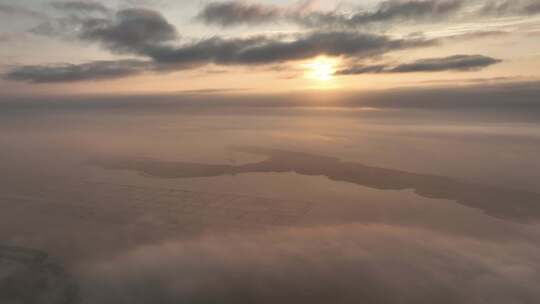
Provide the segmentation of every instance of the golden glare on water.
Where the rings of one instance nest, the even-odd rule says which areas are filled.
[[[305,74],[307,78],[323,82],[331,81],[334,77],[334,74],[336,70],[335,65],[336,67],[336,59],[325,57],[319,57],[305,64],[304,66],[306,70]]]

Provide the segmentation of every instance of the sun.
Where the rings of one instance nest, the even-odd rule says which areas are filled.
[[[306,70],[305,74],[307,78],[323,82],[331,81],[334,77],[334,74],[336,70],[335,65],[336,67],[336,60],[331,58],[323,57],[318,57],[307,63],[304,66]]]

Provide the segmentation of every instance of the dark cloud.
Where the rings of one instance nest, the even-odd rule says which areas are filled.
[[[281,18],[283,13],[281,9],[274,6],[251,3],[239,2],[211,2],[205,6],[199,14],[198,18],[208,24],[213,24],[225,27],[244,24],[254,24],[269,23],[279,21],[278,18]]]
[[[463,6],[463,1],[459,0],[414,0],[410,1],[388,1],[382,2],[374,12],[368,13],[361,13],[356,15],[351,18],[351,22],[377,22],[389,20],[415,20],[418,18],[427,18],[431,19],[438,18],[441,16],[446,16],[459,10]]]
[[[486,2],[479,11],[480,15],[508,16],[525,15],[523,16],[531,15],[535,15],[540,13],[540,3],[536,0],[492,0]]]
[[[138,53],[147,47],[159,45],[163,43],[175,40],[179,37],[175,27],[167,21],[161,13],[155,10],[138,8],[124,9],[115,13],[110,12],[99,17],[83,14],[76,14],[75,12],[92,12],[107,8],[93,2],[62,2],[60,5],[70,11],[75,11],[66,16],[44,22],[31,29],[31,33],[48,36],[76,39],[100,43],[110,50],[120,53]]]
[[[356,64],[358,65],[353,65],[349,67],[343,68],[335,72],[336,75],[350,75],[371,74],[386,73],[388,70],[388,65],[381,64],[375,65],[360,65]]]
[[[294,21],[302,25],[310,27],[354,28],[363,27],[375,23],[402,22],[417,22],[423,20],[439,20],[442,18],[458,12],[463,7],[463,0],[412,0],[410,1],[386,1],[381,3],[372,11],[361,11],[351,14],[347,14],[336,12],[314,12],[307,14],[301,14],[293,18]]]
[[[126,9],[118,12],[114,18],[110,19],[89,19],[84,22],[81,29],[80,38],[87,40],[100,42],[112,50],[118,52],[136,53],[147,47],[177,39],[178,35],[176,28],[165,19],[162,14],[156,11],[148,9]]]
[[[448,40],[465,40],[478,39],[496,37],[500,37],[510,35],[511,33],[507,31],[491,30],[488,30],[484,31],[475,31],[452,35],[444,37],[443,39]]]
[[[318,11],[292,6],[277,6],[251,2],[236,1],[220,2],[212,2],[203,7],[197,18],[207,24],[227,27],[243,25],[259,25],[280,22],[293,23],[304,27],[316,29],[351,29],[371,27],[375,25],[387,25],[399,23],[439,22],[446,21],[453,17],[459,17],[475,21],[479,18],[484,18],[492,16],[526,16],[540,13],[540,3],[536,0],[491,0],[475,1],[453,0],[388,0],[380,3],[372,9],[356,9],[351,12],[333,11]]]
[[[87,75],[97,74],[102,78],[110,77],[108,73],[120,76],[138,73],[144,68],[165,71],[189,69],[209,64],[226,65],[269,65],[309,59],[321,55],[334,56],[357,61],[363,59],[381,56],[393,51],[436,45],[440,40],[427,39],[421,36],[401,38],[394,38],[385,35],[352,31],[318,31],[289,35],[263,35],[240,38],[225,38],[217,36],[197,41],[178,44],[178,34],[175,27],[165,19],[161,13],[148,9],[125,9],[101,18],[92,17],[69,16],[58,21],[55,25],[37,27],[34,32],[54,34],[55,30],[61,28],[71,32],[71,36],[87,41],[99,43],[112,52],[142,56],[155,64],[132,68],[115,64],[113,70],[104,69],[101,62],[79,65],[20,67],[8,72],[7,79],[40,82],[26,75],[42,74],[44,70],[51,73],[51,77],[39,76],[35,79],[55,79],[54,81],[71,81],[58,75],[71,75],[77,81],[95,78]],[[474,70],[499,62],[495,59],[483,56],[460,55],[444,58],[428,59],[397,66],[378,65],[374,66],[354,66],[338,72],[338,74],[388,73],[399,73],[423,71]],[[283,9],[239,2],[210,3],[199,17],[209,22],[213,20],[224,25],[241,19],[253,21],[283,14],[300,14],[307,11],[302,7]],[[384,2],[368,17],[350,17],[350,19],[373,21],[434,14],[447,14],[460,7],[461,1],[429,1]],[[78,9],[85,11],[101,10],[94,2],[71,2],[55,3],[69,10]]]
[[[41,36],[53,37],[55,38],[59,37],[68,39],[72,39],[76,36],[78,29],[80,25],[80,19],[74,18],[68,17],[70,18],[64,18],[58,19],[48,20],[39,24],[32,28],[28,31],[29,33]]]
[[[142,73],[150,68],[151,64],[145,61],[131,60],[122,60],[118,61],[98,61],[81,64],[38,65],[34,66],[22,66],[14,68],[4,75],[4,78],[8,80],[21,81],[35,83],[75,82],[78,81],[89,81],[106,80],[136,75]]]
[[[525,12],[527,12],[531,14],[539,14],[540,12],[540,3],[536,2],[528,4],[525,8]]]
[[[413,47],[426,46],[434,43],[423,39],[392,39],[387,36],[343,31],[323,32],[317,32],[287,37],[279,36],[259,36],[244,38],[232,38],[228,39],[215,37],[175,47],[165,43],[175,40],[177,36],[175,28],[170,24],[156,11],[131,9],[119,12],[113,20],[103,19],[90,19],[83,24],[80,35],[82,39],[100,42],[113,51],[118,52],[130,53],[147,56],[168,68],[174,65],[185,68],[190,66],[210,63],[225,64],[270,64],[305,59],[320,55],[365,57],[383,54],[389,51]],[[238,14],[248,14],[262,11],[254,6],[249,6]],[[227,8],[233,7],[238,10],[239,3],[231,3]]]
[[[180,64],[206,63],[252,65],[261,64],[272,64],[311,58],[320,55],[339,56],[361,58],[376,56],[392,51],[410,48],[434,45],[435,41],[420,39],[413,39],[407,40],[390,38],[386,36],[362,33],[348,32],[316,32],[284,39],[277,37],[260,36],[243,39],[231,39],[213,38],[176,48],[167,47],[146,49],[147,54],[159,63]]]
[[[481,55],[456,55],[453,56],[442,58],[424,59],[413,62],[414,63],[400,65],[392,69],[391,72],[402,73],[428,71],[446,71],[450,70],[459,71],[467,71],[474,70],[492,65],[501,62],[500,60]]]
[[[130,53],[148,57],[154,64],[135,65],[135,68],[122,62],[109,66],[112,62],[101,62],[79,65],[43,66],[22,67],[16,68],[8,73],[6,78],[12,80],[39,82],[95,80],[92,75],[96,75],[100,78],[108,78],[133,75],[146,68],[164,71],[188,69],[208,64],[229,65],[267,65],[307,59],[322,55],[348,57],[358,59],[379,56],[388,52],[410,48],[432,46],[436,41],[421,39],[393,39],[387,36],[352,32],[320,32],[289,36],[257,36],[246,38],[234,38],[228,39],[215,37],[176,47],[165,44],[175,34],[170,27],[137,25],[133,28],[127,28],[131,20],[120,25],[111,25],[106,21],[99,19],[97,25],[86,25],[81,35],[84,39],[97,41],[114,51]],[[150,32],[156,32],[156,36],[150,35]],[[162,21],[157,24],[163,25]]]
[[[0,3],[0,15],[6,16],[17,17],[23,17],[32,18],[43,19],[47,18],[47,15],[43,13],[17,5],[3,4]]]
[[[111,10],[101,3],[92,1],[56,1],[51,4],[54,8],[67,11],[91,13],[92,12],[107,13]]]
[[[339,70],[335,74],[342,75],[350,75],[374,73],[401,73],[424,72],[457,71],[474,71],[501,62],[501,60],[481,55],[456,55],[448,57],[440,58],[421,59],[411,63],[396,65],[398,66],[380,65],[358,65]]]
[[[102,4],[96,2],[76,1],[64,1],[51,4],[57,8],[65,11],[69,14],[58,18],[45,21],[30,30],[33,34],[72,39],[79,39],[87,41],[100,43],[110,50],[121,53],[137,53],[146,47],[158,45],[167,42],[176,40],[178,36],[176,28],[170,23],[165,18],[160,12],[152,9],[136,8],[123,9],[115,12],[110,10]]]
[[[273,23],[279,21],[296,23],[300,25],[312,28],[351,28],[362,27],[374,23],[397,21],[417,21],[421,19],[428,19],[432,20],[458,12],[462,8],[463,0],[410,0],[408,1],[386,1],[381,3],[372,11],[359,11],[349,14],[333,11],[329,12],[309,11],[301,7],[279,7],[268,5],[234,1],[230,2],[213,2],[204,7],[198,16],[204,23],[219,25],[225,27],[247,24],[258,24]]]

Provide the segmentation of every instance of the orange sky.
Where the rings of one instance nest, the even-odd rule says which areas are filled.
[[[136,6],[120,0],[103,2],[99,6],[81,9],[35,0],[24,0],[17,4],[0,2],[1,47],[0,71],[4,74],[0,87],[7,94],[161,93],[190,90],[227,89],[263,92],[283,92],[303,90],[356,90],[379,89],[409,86],[428,86],[441,83],[462,84],[484,80],[489,82],[538,79],[540,75],[540,22],[539,16],[523,9],[533,7],[527,0],[512,2],[515,7],[504,14],[490,14],[467,16],[468,12],[486,3],[454,0],[422,0],[428,11],[418,11],[419,16],[399,15],[399,9],[405,8],[409,1],[394,1],[393,18],[348,27],[324,24],[306,26],[298,19],[325,14],[339,17],[356,15],[373,18],[389,10],[379,1],[354,1],[348,5],[337,5],[333,2],[313,2],[305,7],[294,1],[211,2],[215,4],[235,5],[232,17],[230,7],[204,19],[200,16],[209,8],[189,1],[166,1],[161,6],[151,1]],[[112,36],[96,36],[97,32],[85,33],[85,23],[71,24],[65,29],[58,25],[74,16],[87,21],[98,17],[108,21],[98,32],[129,30],[128,36],[139,31],[147,31],[143,23],[150,14],[151,22],[161,22],[177,33],[176,38],[159,38],[162,32],[151,33],[144,45],[166,47],[177,54],[192,46],[197,47],[213,39],[227,42],[258,37],[272,40],[261,45],[290,43],[294,48],[303,38],[321,49],[315,52],[303,51],[305,55],[285,57],[253,63],[240,60],[223,64],[219,53],[197,61],[195,65],[181,66],[167,62],[165,69],[162,59],[130,45],[119,45],[122,36],[115,41],[110,40]],[[434,42],[424,46],[375,49],[372,54],[346,50],[333,41],[320,41],[309,36],[328,32],[368,35],[406,42],[421,39]],[[130,72],[121,77],[108,77],[110,67],[94,67],[88,72],[82,65],[104,60],[115,62],[128,59],[159,65]],[[469,68],[459,68],[463,62],[458,62],[451,68],[443,62],[456,55],[484,57],[494,61]],[[358,66],[385,66],[381,71],[339,76],[339,71]],[[121,13],[127,10],[138,10],[146,15],[131,24],[122,24]],[[404,65],[425,65],[425,59],[437,66],[405,73],[398,72]],[[235,14],[260,13],[251,21],[241,21]],[[442,3],[455,3],[461,5],[448,12],[441,13]],[[51,75],[66,73],[66,66],[70,73],[51,81]],[[260,42],[240,50],[261,48]],[[269,13],[273,19],[263,20]],[[102,73],[89,77],[87,73]]]

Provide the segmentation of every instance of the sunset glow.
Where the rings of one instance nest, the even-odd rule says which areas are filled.
[[[321,57],[315,59],[309,63],[305,64],[306,72],[306,76],[307,78],[323,82],[327,82],[334,79],[334,74],[336,69],[335,64],[336,61],[337,60],[325,57]]]

